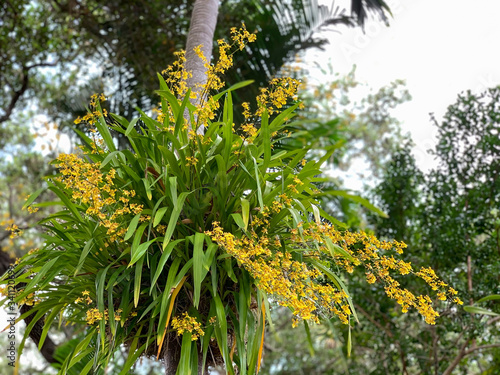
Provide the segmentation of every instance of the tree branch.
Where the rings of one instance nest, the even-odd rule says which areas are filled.
[[[194,51],[195,47],[202,45],[201,49],[208,62],[211,60],[214,35],[217,19],[219,4],[217,0],[196,0],[194,6],[186,44],[186,61],[185,68],[187,72],[191,72],[192,77],[187,79],[187,86],[191,88],[192,92],[197,94],[196,98],[190,101],[195,106],[199,105],[203,100],[203,87],[207,81],[207,77],[206,68],[203,61]],[[197,128],[198,133],[203,133],[203,126],[202,124]]]
[[[488,325],[490,325],[498,321],[500,321],[500,317],[494,317],[490,319],[485,323]]]
[[[28,88],[29,79],[28,75],[29,71],[26,66],[23,69],[23,73],[22,84],[20,89],[13,92],[13,95],[8,106],[7,107],[3,116],[0,116],[0,123],[2,123],[8,120],[12,114],[13,111],[17,103]]]
[[[466,348],[469,342],[469,340],[465,340],[467,341],[462,345],[458,354],[452,362],[448,367],[443,373],[443,375],[451,375],[452,372],[465,356],[469,355],[478,350],[488,349],[500,347],[500,343],[498,344],[490,344],[477,346],[473,345],[470,349],[466,350]]]
[[[359,305],[355,303],[355,308],[359,311],[373,324],[378,328],[386,333],[389,338],[395,339],[394,335],[389,329],[378,322],[367,312]],[[407,370],[405,353],[403,350],[399,340],[395,340],[395,342],[399,352],[402,365],[402,375],[408,375],[408,370]]]
[[[5,110],[5,114],[0,117],[0,124],[9,120],[16,105],[21,98],[29,87],[29,71],[32,69],[42,67],[53,67],[57,65],[59,61],[49,62],[36,63],[29,65],[23,66],[22,71],[22,84],[20,90],[13,90],[13,94],[9,104]],[[14,87],[8,82],[7,82],[10,87]]]
[[[55,67],[59,62],[59,60],[57,60],[57,61],[49,63],[49,62],[36,63],[26,66],[25,68],[28,70],[35,68],[42,67]]]
[[[464,352],[464,356],[468,355],[478,350],[488,349],[493,348],[500,347],[500,343],[498,344],[489,344],[477,346],[475,346],[468,350]]]
[[[443,373],[443,375],[451,375],[452,372],[455,368],[460,362],[463,358],[464,356],[465,350],[469,342],[469,340],[466,340],[460,349],[458,354],[448,367]]]
[[[364,310],[361,306],[355,303],[354,305],[356,309],[360,311],[368,320],[378,328],[386,333],[388,337],[393,338],[394,338],[394,334],[386,327],[385,327],[374,319],[373,319],[371,315]]]

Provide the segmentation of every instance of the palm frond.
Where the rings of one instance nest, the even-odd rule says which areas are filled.
[[[373,13],[379,16],[382,21],[387,22],[387,14],[392,15],[389,7],[384,0],[351,0],[351,10],[357,24],[363,27],[368,17],[369,13]]]

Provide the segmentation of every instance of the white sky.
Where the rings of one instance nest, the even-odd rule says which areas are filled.
[[[500,0],[490,0],[468,1],[462,0],[387,0],[394,16],[390,23],[390,27],[385,27],[383,23],[375,21],[367,22],[364,35],[360,29],[342,29],[341,33],[329,33],[330,45],[315,58],[321,56],[318,61],[332,61],[335,71],[341,73],[349,72],[353,64],[357,64],[356,75],[357,79],[376,89],[396,79],[405,79],[413,100],[401,106],[395,115],[402,123],[404,132],[410,131],[416,144],[414,153],[420,167],[426,170],[432,165],[432,157],[426,155],[426,150],[433,148],[435,141],[435,133],[429,119],[429,113],[433,112],[440,118],[446,111],[447,106],[455,102],[458,93],[468,89],[477,92],[500,84]]]

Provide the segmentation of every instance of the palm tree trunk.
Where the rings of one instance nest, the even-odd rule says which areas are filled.
[[[186,46],[186,62],[185,67],[187,71],[192,73],[192,77],[188,79],[187,84],[193,92],[197,93],[197,97],[190,102],[195,106],[201,102],[201,86],[207,82],[207,78],[206,69],[203,62],[194,51],[195,47],[202,45],[201,50],[209,62],[211,60],[214,34],[217,20],[219,4],[219,0],[196,0],[193,10]],[[203,125],[198,128],[200,135],[203,131]]]

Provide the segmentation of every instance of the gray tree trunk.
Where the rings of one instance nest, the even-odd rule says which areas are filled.
[[[202,99],[201,97],[202,85],[206,84],[207,80],[206,69],[203,62],[193,50],[197,46],[202,45],[201,50],[209,62],[211,61],[214,36],[215,29],[217,22],[219,4],[219,0],[196,0],[193,10],[186,46],[186,60],[185,67],[187,71],[192,73],[192,77],[187,80],[187,85],[193,92],[197,93],[197,98],[190,101],[194,106],[198,105]],[[197,130],[199,134],[203,134],[203,126],[200,126]]]

